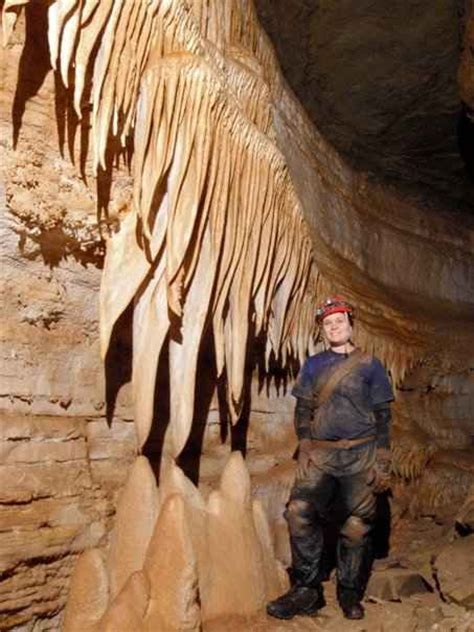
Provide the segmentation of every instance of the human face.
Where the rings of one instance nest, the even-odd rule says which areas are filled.
[[[352,328],[350,324],[349,318],[347,313],[334,313],[325,317],[322,324],[324,334],[331,347],[339,347],[347,344],[351,338],[352,332]]]

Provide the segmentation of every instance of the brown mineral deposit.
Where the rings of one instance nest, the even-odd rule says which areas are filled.
[[[159,504],[162,508],[170,496],[177,494],[183,497],[187,525],[191,539],[194,553],[196,557],[198,568],[199,583],[201,587],[209,571],[206,536],[206,504],[200,492],[185,474],[175,463],[173,459],[163,458],[160,477],[159,496]]]
[[[262,551],[263,559],[263,566],[265,585],[265,592],[267,601],[274,599],[288,590],[289,586],[289,581],[288,576],[282,564],[276,559],[269,526],[267,518],[260,501],[255,499],[252,504],[253,512],[253,516],[255,527]]]
[[[209,580],[202,590],[202,601],[203,619],[211,621],[220,617],[237,616],[248,617],[263,609],[265,602],[265,581],[264,558],[258,535],[255,527],[250,496],[250,479],[241,452],[233,452],[229,458],[222,475],[220,489],[211,493],[208,503],[207,535],[210,573]]]

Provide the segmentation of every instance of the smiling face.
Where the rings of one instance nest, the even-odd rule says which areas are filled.
[[[331,347],[339,347],[348,343],[352,335],[352,327],[350,323],[348,314],[339,312],[328,315],[322,320],[322,326],[324,334]]]

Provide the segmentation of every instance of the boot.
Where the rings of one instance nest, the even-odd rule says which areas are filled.
[[[273,601],[267,603],[267,613],[272,616],[281,619],[290,619],[297,615],[313,615],[326,604],[321,589],[297,585],[294,585],[289,591]]]
[[[358,620],[364,618],[364,609],[360,602],[362,596],[360,591],[344,587],[339,584],[337,586],[337,595],[339,604],[343,612],[345,618],[352,620]]]
[[[345,618],[352,620],[358,620],[363,619],[365,614],[363,606],[359,603],[356,603],[349,606],[342,607]]]

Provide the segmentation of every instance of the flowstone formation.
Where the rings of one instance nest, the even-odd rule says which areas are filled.
[[[281,514],[292,481],[294,441],[288,387],[298,363],[315,350],[314,303],[336,289],[357,304],[357,343],[383,360],[398,388],[394,428],[395,517],[433,515],[449,524],[474,482],[473,434],[474,298],[473,232],[443,213],[426,215],[418,203],[372,183],[344,163],[318,132],[282,79],[271,45],[259,24],[251,0],[55,0],[6,0],[3,5],[3,81],[14,107],[2,114],[2,128],[9,132],[5,147],[6,216],[2,231],[8,297],[12,299],[4,345],[6,419],[1,434],[7,463],[2,465],[2,549],[0,626],[74,630],[279,630],[262,617],[264,602],[284,589],[288,544]],[[331,621],[318,621],[281,629],[330,629]],[[100,267],[100,322],[95,319]],[[106,370],[106,384],[100,372],[99,341]],[[247,468],[232,446],[247,451]],[[29,269],[37,279],[33,289],[26,286]],[[176,464],[177,460],[198,485],[199,491]],[[197,455],[198,467],[190,468],[187,458]],[[22,553],[32,531],[38,538]],[[468,521],[468,500],[460,520]],[[395,613],[392,629],[402,629]]]

